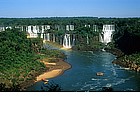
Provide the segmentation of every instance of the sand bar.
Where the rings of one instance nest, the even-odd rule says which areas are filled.
[[[70,69],[71,67],[71,65],[70,64],[66,62],[61,59],[59,59],[59,61],[55,63],[50,63],[42,61],[46,66],[47,67],[49,67],[49,70],[42,74],[36,77],[36,81],[34,82],[42,81],[40,80],[46,79],[53,78],[58,76],[62,74],[63,74],[64,71]]]
[[[55,69],[57,70],[52,70],[44,73],[44,74],[38,76],[36,80],[39,81],[43,79],[46,79],[53,78],[60,75],[62,73],[62,69]]]

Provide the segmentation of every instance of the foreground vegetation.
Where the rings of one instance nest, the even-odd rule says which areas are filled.
[[[14,91],[23,90],[23,87],[25,87],[29,85],[34,81],[36,76],[42,73],[47,70],[46,66],[42,63],[41,64],[41,60],[45,59],[54,58],[54,59],[59,57],[64,58],[64,54],[57,50],[48,50],[43,48],[43,40],[39,38],[33,39],[27,39],[26,34],[23,32],[18,31],[20,30],[15,29],[9,30],[11,29],[8,29],[4,32],[0,32],[0,85],[1,91]]]

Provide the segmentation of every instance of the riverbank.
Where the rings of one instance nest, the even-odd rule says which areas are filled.
[[[117,56],[115,60],[114,59],[112,63],[115,64],[116,64],[127,69],[132,70],[138,72],[140,72],[140,54],[136,54],[126,55],[120,50],[116,48],[112,48],[110,49],[106,48],[105,50],[108,52],[109,52]]]
[[[66,59],[66,55],[61,51],[57,50],[50,50],[44,49],[42,52],[37,54],[38,56],[37,61],[40,61],[37,63],[41,64],[41,67],[38,67],[36,70],[36,67],[33,67],[31,71],[27,73],[28,78],[27,76],[26,80],[24,77],[24,81],[19,83],[20,91],[25,91],[36,82],[41,81],[39,80],[46,79],[53,78],[62,74],[63,74],[64,71],[72,67],[71,66],[71,65],[64,61]]]
[[[140,72],[140,54],[133,54],[131,55],[125,55],[118,58],[113,61],[112,63],[119,65],[130,70],[137,71],[135,72]]]
[[[70,64],[66,62],[62,59],[58,58],[60,59],[57,59],[57,62],[53,62],[52,64],[52,62],[50,63],[47,61],[42,61],[45,65],[48,70],[49,71],[47,71],[40,75],[36,77],[35,83],[36,82],[40,81],[44,79],[48,79],[53,78],[59,76],[65,72],[63,71],[65,71],[71,68],[71,65]]]

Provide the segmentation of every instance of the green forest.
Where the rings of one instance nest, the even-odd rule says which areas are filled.
[[[21,32],[17,29],[8,29],[4,32],[0,32],[0,81],[0,85],[1,91],[18,91],[23,90],[22,87],[24,87],[28,85],[34,81],[36,76],[47,70],[44,64],[39,61],[43,59],[44,58],[56,58],[60,57],[64,58],[64,54],[57,50],[48,50],[43,48],[43,40],[39,38],[29,39],[27,39],[27,37],[26,33],[22,32]]]

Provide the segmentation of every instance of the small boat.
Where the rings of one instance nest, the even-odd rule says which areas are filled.
[[[97,72],[96,75],[99,76],[103,76],[105,74],[102,72]]]

